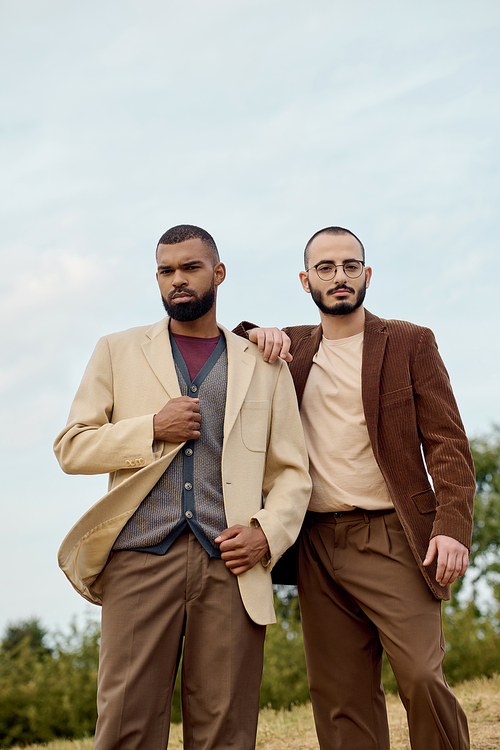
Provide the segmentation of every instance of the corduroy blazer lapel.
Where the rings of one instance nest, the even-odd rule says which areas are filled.
[[[376,316],[365,309],[365,323],[363,347],[362,378],[362,397],[367,427],[374,453],[378,452],[378,428],[380,385],[381,374],[388,334],[384,322]],[[289,366],[295,385],[299,404],[301,403],[306,383],[312,364],[312,360],[320,345],[323,333],[322,326],[319,325],[308,330],[306,328],[302,334],[293,333],[294,329],[289,329],[292,336],[292,349],[293,359]]]
[[[307,332],[293,343],[292,351],[293,359],[289,366],[296,390],[297,399],[300,406],[302,399],[306,383],[312,364],[312,360],[320,345],[322,336],[322,326],[320,324]]]
[[[365,310],[366,318],[363,345],[362,376],[362,399],[367,427],[374,455],[378,455],[378,427],[381,372],[388,335],[386,326],[379,318]]]

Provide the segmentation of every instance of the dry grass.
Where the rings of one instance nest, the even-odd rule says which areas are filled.
[[[499,750],[500,746],[500,675],[489,680],[483,678],[464,683],[455,687],[454,691],[466,713],[468,719],[472,750]],[[391,739],[391,750],[410,750],[405,712],[397,696],[389,696],[387,700]]]
[[[490,679],[479,679],[468,682],[456,687],[455,692],[467,714],[470,730],[472,750],[500,750],[500,676]],[[318,750],[310,704],[303,706],[298,706],[289,711],[262,710],[260,714],[257,744],[258,750]],[[391,750],[410,750],[404,710],[397,696],[388,696],[387,700],[391,738]],[[34,745],[22,750],[73,750],[92,750],[92,739],[78,741],[61,741],[50,743],[44,746]],[[182,729],[180,725],[173,725],[169,743],[169,750],[173,750],[182,747]]]

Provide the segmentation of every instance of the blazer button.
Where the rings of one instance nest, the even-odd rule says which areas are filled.
[[[195,393],[196,391],[197,393],[198,388],[194,383],[190,388],[191,392]]]
[[[185,516],[187,519],[191,519],[193,517],[193,513],[191,511],[187,511],[185,512]]]
[[[184,488],[187,490],[191,490],[192,488],[192,484],[188,482],[187,481],[184,485]]]
[[[193,455],[193,450],[190,448],[186,448],[184,452],[186,456],[190,456],[189,457]]]

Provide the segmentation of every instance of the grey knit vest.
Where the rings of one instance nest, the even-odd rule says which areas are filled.
[[[222,334],[216,348],[192,382],[184,361],[175,342],[171,338],[172,351],[181,394],[200,398],[201,436],[196,440],[187,442],[177,454],[162,476],[121,531],[113,546],[114,550],[131,549],[163,555],[174,541],[186,529],[186,523],[210,556],[220,557],[220,551],[213,541],[227,525],[225,515],[222,488],[221,463],[227,382],[227,356],[225,338]]]

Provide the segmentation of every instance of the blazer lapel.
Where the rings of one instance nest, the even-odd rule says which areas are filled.
[[[165,318],[149,328],[146,334],[148,340],[143,344],[142,348],[145,356],[151,368],[168,395],[172,398],[180,397],[181,393],[173,361],[169,337],[168,318]]]
[[[233,334],[223,327],[219,326],[226,338],[227,346],[228,369],[226,407],[224,426],[224,436],[227,438],[241,409],[244,400],[252,379],[255,367],[255,358],[247,352],[248,344],[246,340]]]
[[[231,333],[220,324],[219,327],[226,338],[228,358],[228,374],[224,434],[227,436],[232,428],[239,412],[251,382],[255,366],[255,358],[247,352],[248,344],[246,340]],[[180,390],[171,352],[168,329],[168,317],[151,327],[146,334],[148,339],[142,347],[145,356],[151,368],[168,395],[173,398],[182,396]]]
[[[322,326],[318,325],[296,342],[293,347],[293,361],[288,365],[293,379],[296,391],[298,403],[301,404],[302,399],[308,375],[312,366],[312,360],[319,347],[322,337]]]
[[[374,454],[378,455],[378,428],[380,385],[381,372],[388,335],[386,326],[382,320],[365,310],[366,316],[363,349],[362,374],[362,397],[367,428]]]

